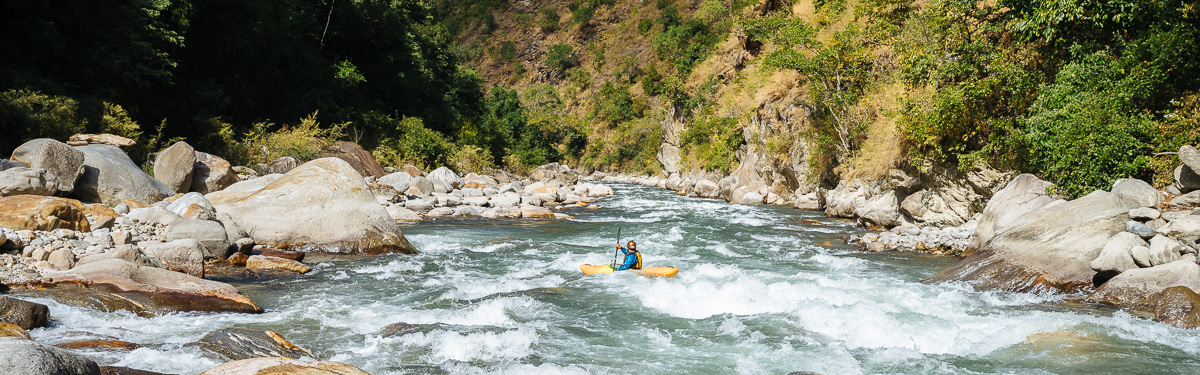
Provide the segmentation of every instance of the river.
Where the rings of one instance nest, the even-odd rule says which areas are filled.
[[[373,374],[511,373],[522,374],[779,374],[803,370],[826,374],[1115,373],[1200,373],[1200,333],[1173,328],[1124,311],[1072,302],[1074,297],[975,291],[966,284],[921,285],[920,280],[954,263],[953,259],[896,253],[866,254],[842,244],[841,236],[862,231],[850,223],[784,207],[730,205],[721,201],[680,197],[667,190],[613,183],[617,196],[601,201],[597,210],[575,209],[572,221],[435,221],[406,226],[405,235],[424,253],[315,263],[313,274],[235,284],[268,311],[263,314],[177,314],[145,319],[128,313],[105,313],[64,305],[43,297],[33,300],[49,305],[54,325],[30,332],[39,341],[53,343],[100,337],[115,338],[143,345],[131,352],[88,352],[105,364],[171,373],[194,374],[221,363],[187,344],[225,326],[273,330],[324,359],[353,364]],[[623,240],[637,240],[647,265],[669,265],[682,269],[676,278],[647,278],[631,273],[585,276],[578,270],[579,263],[609,264],[618,226]],[[382,338],[380,330],[397,321],[418,325],[415,332]],[[800,224],[800,219],[817,219],[826,226]]]

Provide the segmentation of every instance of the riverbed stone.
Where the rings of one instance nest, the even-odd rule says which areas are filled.
[[[461,188],[464,182],[455,172],[446,167],[440,167],[429,173],[428,178],[435,182],[439,182],[448,186],[452,190]]]
[[[59,183],[58,178],[44,169],[36,168],[38,169],[19,167],[0,171],[0,196],[27,195],[42,195],[40,196],[52,195],[58,192]]]
[[[132,139],[123,136],[107,133],[102,133],[100,134],[76,134],[69,137],[67,144],[74,146],[92,144],[96,144],[109,145],[117,147],[127,147],[136,145],[136,141]]]
[[[39,138],[27,142],[16,148],[13,153],[11,159],[24,164],[29,168],[44,169],[57,178],[56,190],[65,193],[73,193],[77,181],[84,172],[84,154],[80,151],[73,148],[64,143],[48,138]]]
[[[170,203],[166,209],[186,219],[209,220],[214,220],[216,217],[215,209],[209,201],[201,194],[197,192],[190,192]]]
[[[1154,295],[1154,306],[1155,320],[1178,328],[1189,329],[1200,328],[1200,294],[1185,286],[1172,286]]]
[[[439,207],[429,210],[426,214],[426,216],[431,217],[445,217],[453,215],[454,211],[453,207]]]
[[[1178,156],[1182,163],[1194,171],[1200,171],[1200,152],[1194,147],[1190,145],[1182,145],[1178,151]]]
[[[414,211],[399,204],[393,204],[386,208],[388,214],[394,221],[411,222],[417,222],[421,221],[421,216]]]
[[[196,158],[195,149],[184,141],[178,141],[157,154],[153,166],[154,178],[161,182],[171,189],[177,192],[187,192],[192,185],[192,179]]]
[[[62,270],[69,269],[74,267],[76,260],[75,256],[71,249],[63,248],[50,252],[46,260],[57,269]]]
[[[1135,261],[1140,265],[1144,267],[1151,267],[1173,262],[1179,259],[1182,245],[1179,241],[1169,237],[1160,235],[1154,237],[1149,241],[1150,245],[1145,257],[1141,259],[1135,256]]]
[[[230,244],[229,236],[221,222],[192,219],[179,219],[168,225],[163,235],[165,241],[174,241],[186,239],[193,239],[203,246],[203,255],[205,259],[224,259],[228,252]]]
[[[295,374],[312,375],[369,375],[368,373],[353,366],[341,363],[328,361],[308,361],[295,359],[274,357],[276,358],[256,358],[239,360],[222,364],[207,370],[199,375],[291,375]]]
[[[295,345],[276,332],[241,328],[225,328],[207,334],[197,342],[198,346],[227,360],[239,360],[255,358],[274,357],[297,359],[304,357],[316,358],[312,352]]]
[[[144,241],[138,244],[144,254],[155,257],[168,270],[180,272],[199,278],[203,278],[205,274],[204,269],[204,262],[207,252],[201,242],[191,238],[174,239],[169,242]]]
[[[1176,195],[1193,191],[1200,190],[1200,173],[1197,173],[1195,169],[1190,168],[1185,165],[1181,165],[1173,171],[1173,175],[1175,183],[1173,187],[1178,189],[1178,192],[1171,192]]]
[[[1165,226],[1159,229],[1159,232],[1180,240],[1191,243],[1200,242],[1200,215],[1185,215],[1171,221]]]
[[[69,351],[18,337],[0,337],[0,371],[6,374],[35,375],[101,375],[99,368],[96,362],[84,356],[73,353]]]
[[[0,322],[12,324],[26,330],[37,328],[45,327],[48,321],[49,313],[49,308],[45,305],[6,296],[0,296]]]
[[[1148,239],[1154,237],[1157,233],[1155,231],[1144,224],[1136,221],[1131,220],[1126,222],[1126,231],[1137,235],[1144,239]]]
[[[1025,215],[1047,206],[1056,201],[1055,197],[1048,195],[1048,191],[1054,187],[1052,183],[1042,180],[1031,174],[1023,174],[1016,177],[990,199],[982,212],[970,245],[968,249],[977,249],[981,247],[1004,228],[1019,225],[1035,218],[1033,215],[1025,219],[1020,219]]]
[[[56,286],[47,290],[54,298],[70,303],[89,305],[105,311],[127,310],[143,315],[153,315],[167,313],[193,311],[226,312],[261,313],[262,309],[231,285],[215,281],[202,279],[186,274],[158,268],[141,266],[121,259],[107,259],[78,266],[68,271],[62,271],[48,275]]]
[[[955,265],[932,276],[928,281],[965,281],[979,288],[1015,291],[1052,291],[1071,292],[1092,290],[1096,272],[1090,266],[1091,261],[1098,257],[1110,237],[1124,230],[1130,208],[1135,208],[1137,204],[1110,192],[1097,191],[1078,199],[1041,208],[1009,220],[1014,223],[999,231],[978,250]],[[1025,189],[1025,196],[1030,197],[1038,194]],[[978,235],[983,223],[982,219],[980,225],[976,230]],[[1017,205],[1030,202],[1026,199]]]
[[[386,174],[382,168],[371,154],[356,143],[347,141],[340,141],[325,147],[314,157],[318,158],[334,157],[343,160],[361,175],[365,177],[372,176],[376,178],[382,177]]]
[[[1157,209],[1148,207],[1140,207],[1134,209],[1129,212],[1131,219],[1142,221],[1147,221],[1157,219],[1161,214]]]
[[[1193,261],[1182,260],[1165,264],[1147,268],[1130,269],[1114,277],[1102,285],[1087,297],[1087,301],[1108,303],[1121,307],[1139,309],[1152,309],[1154,302],[1151,297],[1169,287],[1182,286],[1195,290],[1200,290],[1200,266]]]
[[[203,152],[197,151],[195,153],[196,158],[190,191],[198,192],[206,195],[210,193],[220,191],[238,182],[238,178],[236,172],[234,172],[230,163],[221,157]]]
[[[120,149],[112,145],[100,144],[90,144],[74,147],[84,154],[84,172],[76,184],[76,190],[71,196],[87,202],[99,202],[109,206],[114,206],[128,200],[148,204],[152,204],[176,194],[172,189],[147,174]]]
[[[860,222],[869,228],[891,228],[899,225],[903,223],[898,200],[894,190],[889,190],[867,200],[855,209],[855,216],[859,217]]]
[[[384,176],[378,179],[377,183],[390,186],[398,192],[403,192],[407,190],[413,178],[412,175],[405,172],[396,172]]]
[[[20,338],[31,339],[31,337],[26,330],[16,325],[0,322],[0,337],[15,337]]]
[[[1200,190],[1196,190],[1174,198],[1168,202],[1168,205],[1177,209],[1194,207],[1200,204]]]
[[[1132,249],[1137,246],[1148,247],[1149,245],[1140,237],[1134,234],[1127,232],[1119,232],[1111,237],[1105,245],[1098,256],[1089,263],[1092,269],[1099,272],[1119,273],[1131,269],[1138,268],[1131,253]]]
[[[80,202],[74,199],[46,196],[24,195],[7,197],[0,197],[0,227],[16,230],[27,230],[50,231],[56,229],[69,229],[81,232],[91,232],[91,225],[86,216],[88,209]]]
[[[247,192],[221,192],[205,195],[219,212],[229,214],[238,227],[257,243],[314,252],[375,254],[398,252],[415,254],[416,250],[404,237],[400,229],[384,207],[377,202],[359,173],[343,160],[335,158],[323,158],[306,163],[282,176],[257,191]]]
[[[1156,208],[1163,200],[1163,195],[1149,184],[1144,181],[1137,179],[1120,179],[1114,183],[1111,192],[1118,195],[1123,199],[1129,200],[1134,204],[1140,207],[1152,207]]]

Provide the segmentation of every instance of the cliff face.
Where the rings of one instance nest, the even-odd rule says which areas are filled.
[[[860,218],[864,225],[890,227],[906,223],[952,226],[964,223],[978,213],[1006,176],[989,170],[961,171],[934,165],[907,166],[902,140],[892,116],[906,92],[897,81],[896,58],[887,46],[858,48],[871,83],[855,101],[838,109],[857,116],[851,134],[843,136],[828,129],[832,106],[820,96],[820,83],[796,70],[767,66],[768,53],[784,48],[748,34],[742,26],[774,13],[814,26],[816,43],[837,44],[842,35],[870,25],[871,20],[854,14],[858,1],[848,1],[841,9],[820,8],[809,0],[793,2],[759,1],[749,5],[717,1],[691,2],[658,1],[653,4],[636,0],[602,2],[522,1],[490,9],[491,25],[467,23],[458,34],[459,45],[475,53],[467,61],[489,84],[513,87],[522,92],[549,89],[562,98],[568,112],[587,123],[589,149],[614,150],[631,143],[618,140],[633,126],[661,133],[661,142],[648,146],[652,151],[632,158],[650,159],[632,163],[604,151],[575,156],[567,162],[588,169],[660,176],[661,186],[700,196],[714,196],[739,204],[784,204],[806,209],[823,209],[831,216]],[[703,48],[702,58],[683,70],[662,45],[689,20],[706,20],[720,35]],[[626,96],[635,115],[613,121],[605,120],[612,88]],[[561,64],[552,49],[570,48],[571,64]],[[578,9],[594,7],[591,17],[581,21]],[[801,49],[808,57],[817,52]]]

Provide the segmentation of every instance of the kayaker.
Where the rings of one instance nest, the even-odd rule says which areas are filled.
[[[627,248],[621,246],[618,244],[614,246],[625,254],[623,264],[619,267],[615,269],[618,271],[632,269],[638,270],[642,269],[642,258],[636,247],[636,242],[631,240],[627,244]]]

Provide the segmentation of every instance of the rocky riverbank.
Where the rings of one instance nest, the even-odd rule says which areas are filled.
[[[62,302],[107,311],[123,310],[146,316],[182,312],[222,312],[261,313],[263,309],[231,285],[210,279],[249,279],[308,273],[312,269],[303,263],[305,254],[373,254],[418,252],[403,236],[401,223],[446,218],[481,219],[565,219],[569,208],[586,209],[596,198],[614,194],[608,186],[578,181],[578,173],[557,163],[538,167],[527,179],[498,171],[492,175],[459,175],[445,166],[426,173],[415,167],[383,168],[356,144],[344,142],[328,147],[317,159],[301,163],[293,158],[279,158],[269,165],[234,166],[219,157],[196,150],[181,141],[155,154],[152,177],[138,166],[119,148],[133,143],[112,135],[76,136],[70,145],[51,139],[38,139],[19,146],[10,159],[0,160],[0,284],[14,295],[50,296]],[[100,366],[70,350],[29,341],[25,330],[46,325],[46,307],[40,306],[42,319],[15,328],[3,325],[0,331],[17,338],[0,341],[1,368],[18,369],[18,373],[96,373]],[[299,361],[312,355],[279,355],[296,361],[257,360],[260,348],[251,348],[246,355],[224,356],[231,362],[205,373],[241,373],[257,366],[277,366],[333,373],[355,373],[335,363]],[[0,297],[0,324],[29,320],[19,308],[30,304],[12,297]],[[279,338],[288,348],[290,343],[273,333],[259,336]]]

